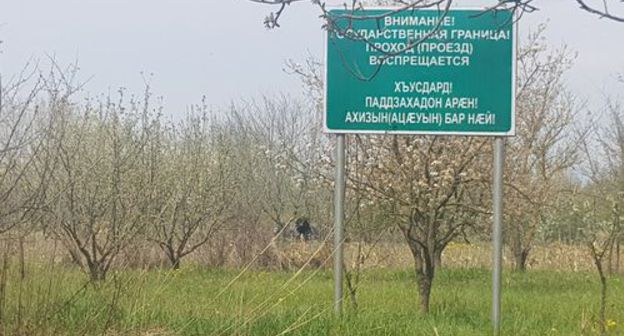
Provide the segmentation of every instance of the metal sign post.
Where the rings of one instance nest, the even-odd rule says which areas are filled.
[[[494,158],[493,163],[494,167],[493,178],[493,238],[493,270],[492,274],[493,278],[493,289],[492,316],[494,335],[500,335],[501,327],[501,286],[502,264],[503,242],[503,178],[505,149],[504,148],[504,138],[500,137],[496,137],[494,141]]]
[[[336,314],[340,315],[342,311],[343,293],[343,254],[344,232],[344,208],[346,183],[345,180],[345,134],[336,134],[336,170],[334,204],[335,208],[334,213],[334,217],[335,221],[334,226],[334,277],[335,279],[334,304]]]

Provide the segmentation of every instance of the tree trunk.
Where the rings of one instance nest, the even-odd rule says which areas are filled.
[[[611,275],[614,273],[614,253],[615,245],[613,244],[612,243],[608,250],[607,255],[607,273]]]
[[[522,240],[519,233],[515,232],[512,236],[512,240],[511,245],[513,260],[513,270],[517,272],[526,272],[526,266],[528,258],[530,252],[530,248],[523,245]]]
[[[6,302],[6,294],[8,273],[9,267],[10,249],[11,249],[9,241],[7,241],[4,246],[4,250],[2,253],[2,257],[0,271],[0,325],[4,325],[5,310]]]
[[[589,245],[593,261],[600,279],[600,299],[599,322],[599,331],[601,336],[606,335],[606,316],[607,294],[607,279],[605,275],[605,271],[603,267],[604,255],[605,251],[597,252],[592,242]]]
[[[606,322],[607,324],[606,316],[607,294],[607,285],[606,278],[602,273],[600,278],[601,282],[601,286],[600,307],[600,334],[605,336],[606,332]]]
[[[442,266],[442,254],[443,250],[441,248],[438,252],[437,250],[434,254],[435,256],[435,265],[437,268],[441,268]]]
[[[176,253],[176,251],[171,244],[162,243],[158,245],[160,246],[160,247],[163,251],[169,262],[170,267],[174,270],[178,270],[180,267],[182,256],[178,253]]]
[[[521,222],[512,222],[509,228],[510,230],[510,235],[506,237],[510,240],[509,243],[513,260],[512,261],[512,265],[513,271],[518,272],[525,272],[527,268],[528,257],[531,251],[532,243],[530,239],[525,242],[525,234],[523,233],[524,229]]]
[[[354,281],[352,272],[348,271],[346,272],[345,273],[345,278],[347,286],[348,293],[350,300],[351,303],[354,310],[357,311],[358,307],[357,296],[357,284],[354,283]],[[343,266],[344,270],[345,269],[347,268]]]
[[[607,282],[605,274],[602,268],[602,259],[595,259],[595,263],[599,274],[600,280],[600,306],[599,317],[600,321],[599,326],[600,335],[606,335],[606,321],[607,287]]]
[[[529,253],[529,251],[525,249],[521,249],[518,251],[514,251],[514,271],[521,272],[525,272],[526,270],[526,265]]]
[[[169,259],[171,269],[176,270],[180,269],[181,261],[181,256],[175,252],[175,250],[170,246],[168,246],[166,250],[166,254],[168,259]]]
[[[617,241],[616,244],[616,253],[615,268],[615,272],[618,273],[619,273],[620,269],[620,241]]]
[[[23,294],[25,278],[26,278],[25,265],[24,236],[20,234],[19,241],[19,264],[20,276],[18,296],[17,313],[17,328],[18,334],[22,334],[23,320],[23,312],[24,308],[23,301]]]
[[[24,281],[26,276],[25,265],[25,256],[24,241],[24,237],[20,235],[19,240],[19,256],[20,280]]]
[[[101,263],[91,263],[87,266],[89,266],[89,273],[91,281],[96,282],[100,282],[105,280],[106,278],[106,270],[104,269],[104,265]]]
[[[349,271],[345,272],[345,277],[347,285],[348,292],[352,306],[356,312],[358,308],[357,293],[357,289],[358,289],[361,271],[361,268],[364,262],[365,257],[364,257],[362,249],[362,243],[357,243],[357,252],[355,257],[356,261],[354,267]],[[347,270],[346,265],[343,265],[343,269]]]
[[[425,251],[419,246],[415,246],[415,244],[410,244],[410,246],[414,260],[415,272],[417,285],[420,297],[420,307],[423,314],[429,313],[431,292],[435,271],[435,262],[429,253]]]
[[[433,279],[430,275],[423,274],[419,281],[417,279],[419,289],[420,299],[420,307],[423,314],[428,314],[430,307],[430,301],[431,291]]]
[[[181,258],[178,257],[173,260],[171,260],[171,268],[174,270],[179,270],[181,265]]]

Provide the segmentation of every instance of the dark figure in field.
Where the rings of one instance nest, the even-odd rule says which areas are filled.
[[[295,226],[296,234],[297,238],[302,240],[307,241],[312,237],[313,231],[311,226],[307,218],[303,217],[303,218],[299,217],[295,222]]]
[[[278,236],[279,234],[279,239],[296,239],[305,241],[309,241],[315,237],[316,231],[309,221],[306,217],[294,217],[296,218],[288,222],[285,226],[281,224],[274,224],[273,231],[273,235]]]

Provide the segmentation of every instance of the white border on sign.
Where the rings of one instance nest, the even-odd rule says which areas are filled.
[[[517,76],[517,61],[519,30],[519,21],[517,15],[513,16],[515,22],[512,26],[512,33],[513,37],[512,46],[512,51],[511,100],[511,130],[504,132],[439,131],[397,131],[365,130],[351,130],[329,129],[327,126],[327,117],[328,113],[327,102],[327,79],[328,44],[328,31],[324,30],[324,42],[323,46],[324,62],[324,67],[323,114],[323,133],[328,134],[366,134],[375,135],[380,134],[395,135],[436,135],[443,136],[447,135],[454,136],[484,136],[495,137],[499,136],[510,137],[515,136],[516,126],[516,106]],[[402,7],[380,6],[367,6],[364,10],[384,10],[393,11]],[[448,9],[450,10],[484,12],[488,8],[475,7],[471,8],[460,7]],[[336,6],[328,7],[328,11],[335,10],[344,10],[344,7]],[[441,11],[434,9],[419,9],[419,11]]]

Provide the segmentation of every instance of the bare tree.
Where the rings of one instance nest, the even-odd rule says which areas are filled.
[[[613,100],[609,100],[606,105],[606,121],[605,126],[595,128],[593,134],[593,144],[586,144],[584,148],[585,150],[586,172],[593,184],[601,186],[600,192],[608,195],[612,198],[617,199],[624,193],[624,121],[622,116],[623,106],[617,101]],[[615,272],[619,272],[620,256],[620,248],[624,235],[622,231],[614,231],[613,243],[609,246],[607,253],[607,269],[609,273]]]
[[[48,110],[68,100],[80,86],[74,85],[75,65],[70,65],[67,69],[62,69],[51,59],[49,72],[43,72],[38,61],[29,63],[9,81],[3,83],[3,77],[0,73],[0,233],[7,242],[4,261],[6,266],[8,254],[13,253],[11,247],[16,242],[20,276],[22,280],[26,277],[25,242],[27,236],[39,227],[41,211],[45,206],[47,189],[49,184],[54,158],[45,151],[46,143],[46,133],[54,119]]]
[[[234,189],[232,183],[233,171],[229,162],[231,151],[222,131],[212,124],[206,108],[202,108],[200,113],[189,115],[178,127],[168,128],[162,131],[163,135],[153,138],[158,140],[151,144],[149,159],[151,190],[150,202],[151,216],[147,220],[151,224],[147,234],[163,251],[174,269],[179,269],[182,258],[192,253],[209,241],[217,230],[223,226],[231,204]]]
[[[622,235],[622,227],[620,223],[622,216],[621,208],[624,203],[623,193],[610,193],[611,188],[608,180],[597,184],[596,183],[580,191],[575,191],[570,198],[573,219],[582,230],[584,243],[592,259],[600,281],[600,294],[599,299],[600,305],[597,324],[600,335],[606,335],[608,322],[607,318],[608,282],[605,266],[608,253],[612,250],[615,243]]]
[[[42,99],[49,98],[49,104],[57,104],[74,92],[70,89],[66,90],[59,81],[51,84],[55,73],[54,69],[46,79],[35,64],[29,64],[12,80],[4,84],[0,76],[0,233],[6,232],[31,219],[41,205],[41,197],[46,184],[49,170],[44,167],[38,167],[35,159],[41,151],[47,119],[45,113],[46,106],[42,106]],[[44,97],[49,93],[54,93],[54,96]]]
[[[369,195],[364,187],[352,187],[347,190],[346,216],[345,231],[346,240],[345,243],[350,247],[351,253],[350,262],[345,262],[344,268],[347,293],[350,301],[353,308],[357,310],[359,306],[358,301],[358,295],[360,288],[360,283],[363,272],[369,259],[378,249],[380,244],[391,241],[393,236],[393,219],[387,215],[388,211],[383,208],[384,204],[379,204],[369,197]],[[351,174],[355,177],[351,180],[353,184],[360,180],[357,168],[364,168],[359,166],[352,169]]]
[[[48,193],[50,199],[45,218],[52,226],[52,231],[65,245],[76,263],[88,272],[92,280],[103,280],[120,251],[129,245],[142,230],[148,200],[146,196],[148,177],[140,164],[148,141],[148,94],[143,102],[132,99],[126,104],[121,93],[119,101],[105,100],[99,103],[88,103],[82,107],[69,103],[55,111],[57,120],[50,135],[48,151],[52,151],[58,160]]]
[[[484,186],[485,160],[489,151],[488,141],[482,138],[383,136],[374,136],[366,138],[358,137],[353,145],[361,148],[358,153],[358,157],[349,157],[350,166],[361,165],[366,172],[359,175],[356,182],[353,175],[349,174],[349,182],[352,187],[360,187],[367,192],[371,200],[384,204],[390,216],[403,235],[412,253],[417,284],[420,296],[420,307],[423,312],[428,312],[431,290],[438,265],[437,259],[448,243],[463,233],[465,229],[473,225],[480,214],[484,213],[482,206]]]
[[[302,102],[283,97],[278,99],[265,99],[261,106],[254,103],[232,109],[229,123],[237,129],[231,131],[237,138],[237,159],[241,173],[239,177],[244,180],[238,183],[243,189],[240,195],[248,206],[258,209],[272,224],[274,233],[283,233],[283,229],[298,217],[307,217],[313,222],[322,224],[328,222],[327,206],[317,207],[323,202],[317,202],[318,198],[328,197],[327,192],[321,192],[322,180],[317,172],[319,159],[326,145],[320,135],[320,125],[314,117],[314,110],[307,106]],[[258,193],[264,196],[258,198]]]
[[[562,185],[560,182],[574,165],[579,162],[581,145],[581,139],[585,133],[576,131],[576,120],[580,110],[577,105],[573,96],[566,90],[563,75],[571,65],[573,57],[565,48],[549,52],[543,42],[542,37],[545,27],[541,26],[537,31],[530,34],[528,41],[519,52],[517,107],[517,136],[508,140],[508,152],[506,168],[506,183],[509,187],[506,193],[507,198],[506,219],[508,226],[507,237],[512,253],[515,270],[525,271],[529,255],[537,239],[537,235]]]
[[[601,335],[606,335],[608,322],[607,316],[608,286],[608,273],[613,270],[613,260],[614,247],[617,252],[616,260],[619,264],[619,252],[617,248],[624,235],[624,230],[621,222],[624,217],[622,211],[624,204],[624,126],[621,107],[617,102],[609,101],[606,107],[606,123],[602,127],[594,121],[594,127],[587,137],[583,139],[583,170],[586,180],[583,186],[574,188],[572,193],[565,202],[567,215],[562,216],[562,220],[570,219],[575,222],[576,226],[579,230],[581,242],[585,245],[592,259],[600,281],[600,307],[597,324],[598,330]]]

